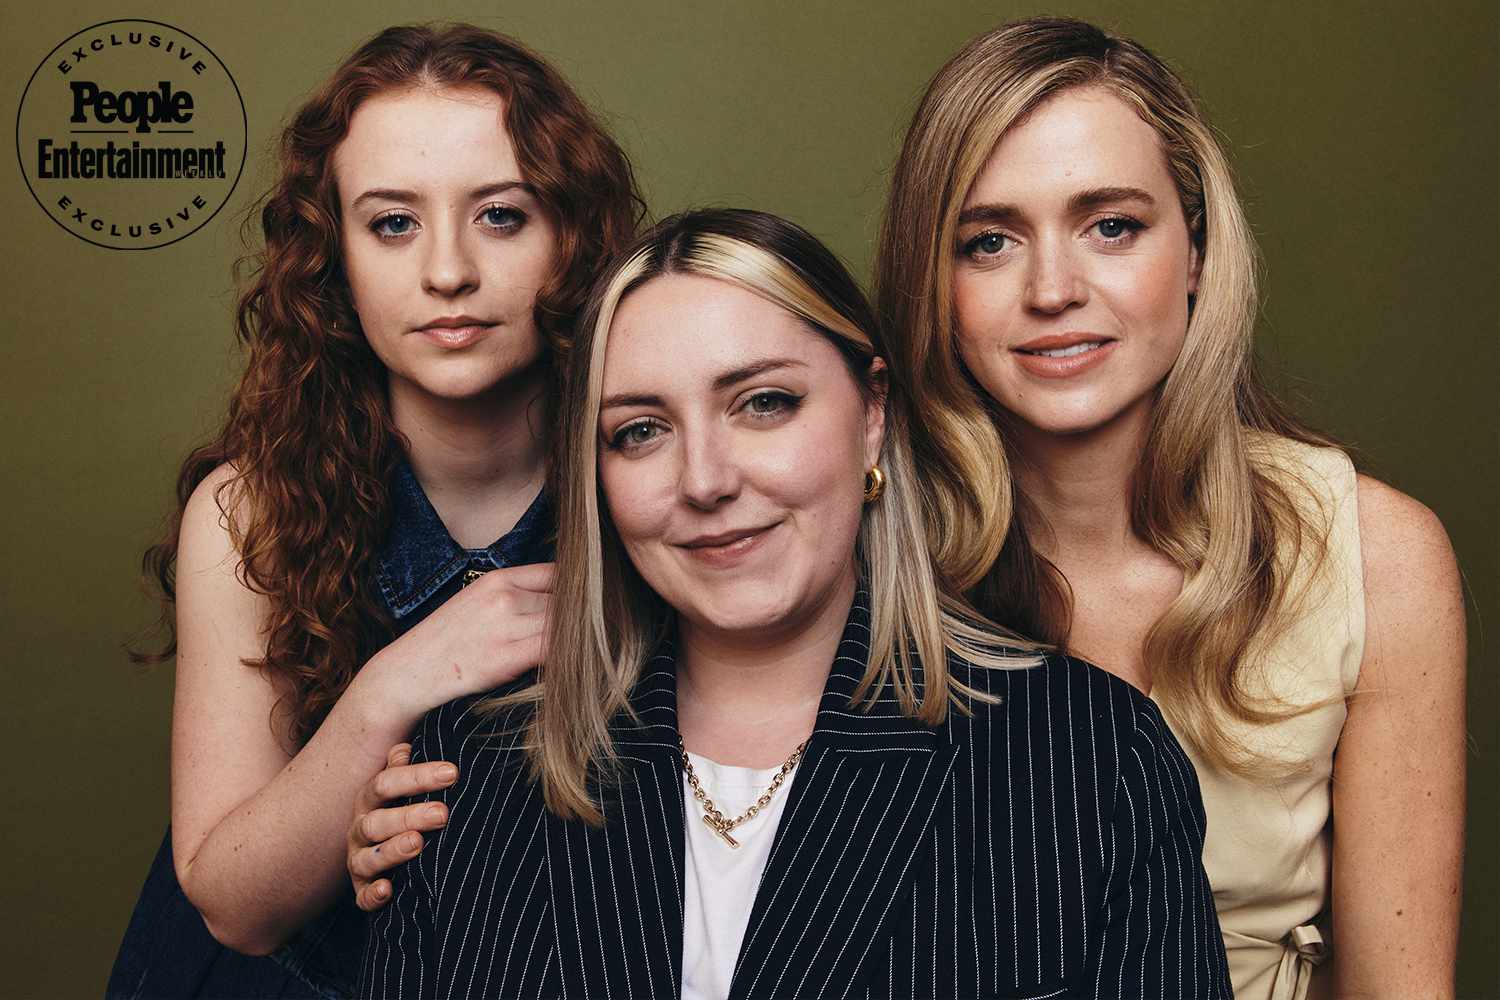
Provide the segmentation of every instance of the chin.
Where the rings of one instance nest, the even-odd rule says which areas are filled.
[[[1085,435],[1101,428],[1109,423],[1109,417],[1094,415],[1060,414],[1018,415],[1021,423],[1032,431],[1062,437]]]
[[[1100,430],[1115,422],[1133,408],[1126,402],[1103,400],[1096,397],[1041,399],[1031,396],[1026,405],[1018,407],[1002,403],[1009,416],[1024,429],[1056,436],[1072,436],[1083,435]]]
[[[788,621],[796,609],[786,584],[780,580],[751,578],[716,582],[697,581],[688,590],[693,596],[678,609],[680,613],[702,627],[724,632],[742,633],[775,629]]]
[[[454,365],[450,370],[425,373],[416,381],[429,396],[448,401],[459,402],[479,399],[501,387],[526,368],[497,368],[491,364],[464,369]]]

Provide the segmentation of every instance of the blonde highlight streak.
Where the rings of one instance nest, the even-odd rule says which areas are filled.
[[[590,785],[592,778],[608,778],[618,765],[608,726],[617,709],[626,704],[640,665],[639,646],[623,642],[619,651],[611,648],[601,533],[585,532],[582,556],[560,546],[552,607],[581,609],[581,613],[554,616],[548,621],[549,654],[539,682],[519,692],[479,702],[475,709],[492,715],[519,703],[534,707],[522,744],[533,776],[541,784],[546,807],[556,815],[598,825],[603,816]],[[587,356],[587,382],[581,394],[568,393],[562,408],[563,433],[568,436],[557,484],[560,519],[595,525],[602,524],[597,476],[598,430],[608,332],[619,302],[651,264],[651,249],[647,246],[623,262],[602,294],[596,321],[580,333],[577,344]]]
[[[873,346],[867,333],[858,329],[821,299],[796,273],[773,255],[760,248],[716,234],[701,235],[683,252],[683,264],[695,273],[731,282],[765,298],[809,323],[832,332],[869,353]]]

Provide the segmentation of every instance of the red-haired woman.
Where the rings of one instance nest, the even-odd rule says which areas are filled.
[[[625,156],[559,74],[511,39],[462,26],[388,28],[352,54],[291,120],[280,141],[280,177],[260,211],[265,243],[236,320],[249,360],[222,431],[184,463],[174,530],[147,557],[165,593],[177,657],[173,731],[172,831],[158,856],[111,977],[110,996],[216,995],[317,996],[349,992],[362,948],[363,923],[347,894],[346,829],[357,796],[428,709],[510,679],[540,662],[550,578],[551,510],[543,489],[553,372],[593,273],[607,254],[632,236],[643,209]],[[390,796],[447,782],[437,763],[387,772]],[[385,812],[412,831],[389,852],[401,861],[443,815]]]

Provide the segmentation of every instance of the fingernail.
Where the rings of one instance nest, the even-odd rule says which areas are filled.
[[[434,804],[430,806],[426,809],[426,814],[428,819],[434,822],[445,823],[447,814],[446,810],[443,806]]]
[[[438,780],[445,782],[451,782],[457,779],[458,773],[457,768],[451,765],[446,765],[438,769]]]
[[[390,886],[382,884],[375,887],[375,894],[378,898],[383,899],[389,896],[390,892]]]
[[[404,850],[411,851],[415,851],[420,847],[421,841],[420,836],[413,833],[409,833],[403,837],[402,846]]]

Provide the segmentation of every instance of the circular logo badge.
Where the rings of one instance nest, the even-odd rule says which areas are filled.
[[[129,19],[98,23],[64,40],[37,67],[25,88],[17,118],[17,147],[22,173],[39,206],[62,228],[91,244],[111,249],[136,250],[160,248],[184,238],[208,223],[229,199],[243,170],[247,144],[247,119],[240,92],[227,68],[201,41],[178,28],[157,21]]]

